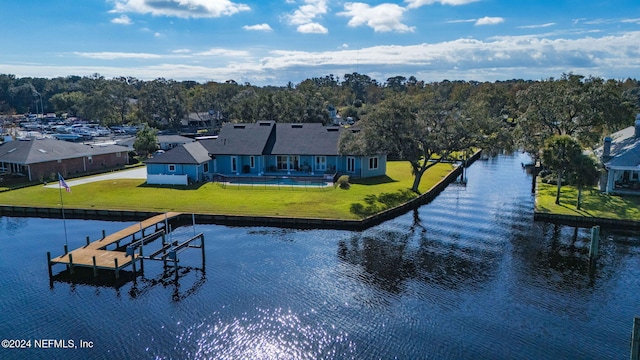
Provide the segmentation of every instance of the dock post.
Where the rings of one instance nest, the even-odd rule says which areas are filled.
[[[86,245],[87,247],[90,243],[90,237],[88,236],[86,236]]]
[[[106,233],[104,229],[102,231],[102,238],[103,240],[106,236]]]
[[[70,274],[74,274],[73,265],[73,260],[72,253],[70,253],[68,254],[69,260],[69,270]]]
[[[66,243],[64,246],[64,254],[65,256],[68,252],[68,246]]]
[[[640,317],[635,317],[634,320],[632,333],[631,346],[630,360],[640,360]]]
[[[202,261],[202,269],[204,273],[205,267],[205,252],[204,239],[204,235],[202,234],[200,235],[201,243]]]
[[[94,256],[92,257],[93,265],[93,272],[94,278],[97,278],[98,274],[96,262],[96,257]]]
[[[594,226],[591,230],[591,240],[589,252],[589,258],[590,260],[594,260],[598,255],[599,240],[600,230],[600,226]]]
[[[52,280],[53,276],[52,271],[51,256],[51,252],[47,252],[47,258],[48,272],[50,281]]]
[[[118,259],[116,258],[114,258],[115,270],[115,277],[117,281],[119,278],[119,274]]]
[[[135,279],[137,270],[136,272],[136,260],[135,253],[133,254],[131,254],[132,260],[132,267],[134,275],[134,281]]]
[[[143,247],[141,244],[139,252],[140,258],[140,268],[142,273],[144,273],[144,264],[142,256],[143,256]]]

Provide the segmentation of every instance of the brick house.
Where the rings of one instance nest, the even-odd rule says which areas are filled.
[[[55,180],[58,172],[66,177],[77,174],[98,172],[127,165],[129,161],[127,148],[119,145],[88,145],[52,139],[34,139],[22,141],[9,141],[0,145],[0,174],[10,174],[24,176],[29,181],[37,181]]]

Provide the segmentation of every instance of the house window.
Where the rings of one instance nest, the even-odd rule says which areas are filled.
[[[175,172],[176,170],[176,165],[172,164],[168,165],[168,168],[169,172]]]
[[[121,152],[116,152],[116,157],[119,157],[117,158],[121,157]]]
[[[315,159],[315,170],[318,171],[325,171],[327,162],[326,160],[326,156],[316,156]]]
[[[355,157],[347,157],[347,172],[355,173]]]
[[[208,173],[209,171],[209,165],[208,163],[204,163],[203,166],[203,171],[204,173]]]
[[[279,155],[276,157],[277,165],[277,169],[280,170],[288,170],[288,156],[283,155]]]
[[[378,157],[373,157],[369,158],[369,170],[379,169],[378,168]]]
[[[88,162],[89,164],[93,164],[93,160],[92,156],[88,156]]]
[[[250,166],[252,169],[255,168],[255,156],[250,156]]]
[[[237,173],[238,164],[237,162],[237,158],[236,156],[232,156],[231,159],[231,172],[236,173]]]

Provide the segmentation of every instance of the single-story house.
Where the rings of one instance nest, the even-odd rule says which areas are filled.
[[[339,154],[338,144],[342,132],[351,130],[335,126],[324,126],[318,123],[277,123],[273,121],[261,121],[251,124],[224,124],[217,139],[213,140],[203,140],[202,143],[214,159],[213,172],[224,175],[286,175],[309,176],[327,176],[332,178],[338,174],[345,174],[357,178],[380,176],[386,174],[386,163],[387,159],[385,154],[373,154],[364,156]]]
[[[187,137],[179,135],[157,135],[158,140],[159,148],[166,151],[178,146],[195,141],[194,139]]]
[[[88,145],[52,139],[37,139],[14,141],[9,141],[0,145],[0,173],[7,173],[25,176],[30,181],[40,180],[38,181],[55,180],[58,172],[64,176],[88,172],[92,172],[125,166],[129,162],[127,148],[116,145]]]
[[[627,194],[640,195],[640,114],[638,114],[635,121],[635,125],[619,131],[604,139],[604,145],[595,151],[600,156],[605,173],[601,182],[601,190],[608,193],[619,194]]]
[[[195,141],[194,139],[187,137],[179,135],[158,135],[157,137],[158,145],[159,149],[166,151],[175,147],[191,142]],[[130,137],[127,137],[116,140],[116,144],[129,148],[130,150],[134,150],[134,144],[136,139],[135,135]]]
[[[351,155],[339,154],[338,143],[342,132],[351,130],[340,127],[326,127],[318,123],[293,124],[289,123],[278,124],[274,121],[260,121],[256,123],[238,124],[224,124],[217,139],[206,139],[182,145],[146,161],[149,183],[173,184],[175,176],[179,175],[191,182],[195,182],[210,179],[213,175],[230,176],[282,176],[321,177],[332,180],[338,175],[348,175],[355,178],[371,177],[385,175],[387,158],[385,154],[365,155]],[[155,180],[155,175],[162,175],[164,179]]]
[[[152,158],[145,160],[147,171],[147,184],[153,184],[187,185],[194,182],[199,182],[210,178],[210,168],[211,158],[207,150],[200,142],[189,142],[173,148],[169,151],[157,154]]]

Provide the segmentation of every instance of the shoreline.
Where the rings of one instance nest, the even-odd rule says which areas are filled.
[[[265,216],[185,213],[178,220],[191,223],[193,217],[197,223],[236,226],[264,226],[307,229],[327,229],[361,231],[401,215],[420,206],[430,202],[462,173],[464,168],[468,167],[480,157],[482,150],[475,153],[463,164],[454,169],[426,192],[405,203],[359,220],[350,220],[336,219]],[[70,208],[64,208],[64,218],[77,219],[123,221],[139,221],[160,214],[157,212]],[[62,208],[31,207],[8,205],[0,205],[0,216],[34,217],[47,218],[63,218]]]

